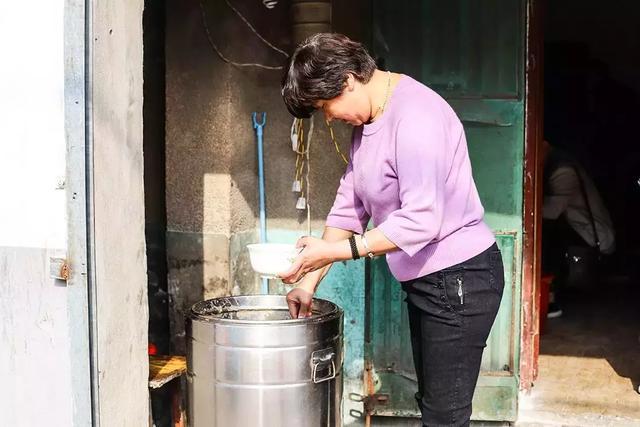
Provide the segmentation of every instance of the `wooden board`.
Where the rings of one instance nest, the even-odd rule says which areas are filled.
[[[149,387],[154,389],[162,386],[173,379],[185,373],[187,369],[186,360],[185,356],[149,356]]]

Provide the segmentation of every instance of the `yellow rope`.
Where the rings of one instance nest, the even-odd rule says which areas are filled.
[[[295,171],[295,181],[300,183],[300,197],[305,197],[305,180],[302,179],[305,166],[306,165],[305,158],[307,148],[304,139],[305,135],[304,124],[304,119],[295,119],[295,123],[294,125],[297,136],[296,156]],[[334,131],[329,121],[325,121],[327,126],[336,151],[345,163],[348,164],[348,159],[341,151],[335,136]]]

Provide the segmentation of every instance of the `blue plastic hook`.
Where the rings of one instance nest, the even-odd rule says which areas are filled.
[[[262,115],[261,122],[258,122],[257,119],[258,114],[257,112],[253,112],[252,115],[252,117],[254,129],[256,129],[259,127],[263,127],[266,123],[266,112],[263,112]]]

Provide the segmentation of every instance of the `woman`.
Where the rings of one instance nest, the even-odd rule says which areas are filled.
[[[296,244],[304,248],[290,269],[279,276],[287,283],[301,282],[286,297],[293,317],[310,316],[313,293],[333,262],[385,254],[390,270],[406,292],[413,352],[418,382],[417,399],[425,426],[463,426],[469,424],[472,398],[479,372],[482,353],[500,304],[504,282],[501,256],[492,232],[483,221],[484,212],[472,176],[463,127],[451,107],[436,93],[410,77],[377,69],[373,60],[361,44],[339,34],[316,34],[300,44],[290,59],[282,84],[282,96],[289,110],[295,117],[308,117],[315,110],[322,110],[327,120],[340,119],[355,126],[348,165],[340,184],[334,204],[328,216],[322,239],[306,236]],[[371,218],[376,228],[365,231]]]

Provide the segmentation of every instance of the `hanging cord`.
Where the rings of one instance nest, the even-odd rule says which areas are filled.
[[[294,182],[291,190],[295,193],[300,193],[296,203],[296,209],[302,210],[305,209],[307,214],[307,235],[311,235],[311,206],[309,201],[310,195],[310,147],[314,129],[314,119],[311,117],[307,134],[305,140],[304,119],[294,119],[291,128],[291,134],[292,148],[296,155],[296,160]]]
[[[206,33],[207,39],[212,48],[223,61],[237,67],[256,67],[271,70],[282,70],[284,66],[272,66],[256,63],[237,63],[225,57],[214,42],[208,25],[206,12],[202,1],[198,1],[200,6],[203,25]],[[288,55],[283,51],[274,46],[261,36],[257,32],[241,14],[227,1],[227,5],[238,14],[254,33],[264,42],[272,48],[288,57]]]
[[[256,36],[268,46],[274,50],[278,52],[288,58],[290,56],[286,52],[278,48],[271,43],[262,36],[257,31],[249,21],[231,4],[229,0],[224,0],[230,9],[231,8],[249,28]]]
[[[307,219],[307,235],[311,237],[311,209],[310,200],[311,190],[309,177],[310,173],[311,166],[310,161],[310,153],[311,143],[314,127],[314,119],[311,115],[309,130],[307,135],[306,148],[306,174],[305,178],[306,182],[307,198],[306,196]]]
[[[300,155],[305,155],[304,132],[303,119],[294,119],[295,129],[292,134],[298,136],[298,142],[297,146],[294,146],[293,151]]]
[[[302,119],[294,119],[291,131],[292,148],[296,154],[296,160],[294,182],[292,187],[292,191],[297,192],[302,191],[302,187],[301,176],[304,165],[304,130],[302,126]]]
[[[292,145],[292,149],[296,154],[296,158],[294,180],[292,191],[296,193],[301,193],[295,206],[298,208],[304,200],[304,207],[307,211],[307,235],[311,235],[311,217],[310,190],[311,190],[309,177],[311,172],[310,162],[311,142],[314,129],[314,116],[310,117],[309,128],[305,139],[304,119],[294,119],[291,126],[290,135]],[[332,127],[329,121],[325,121],[327,126],[336,151],[346,165],[348,163],[348,159],[341,151],[336,138]]]

